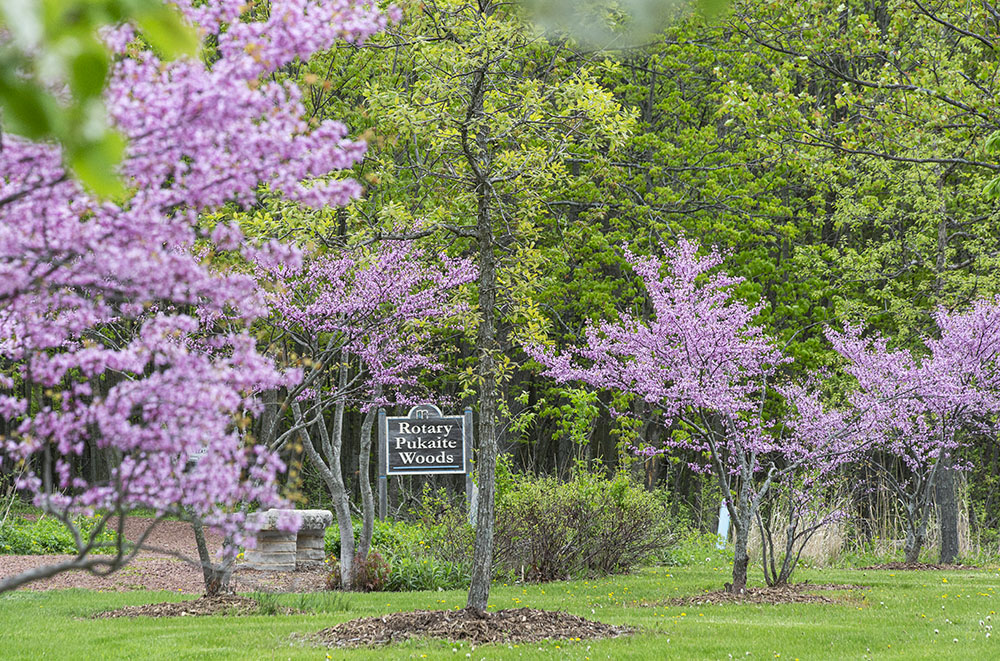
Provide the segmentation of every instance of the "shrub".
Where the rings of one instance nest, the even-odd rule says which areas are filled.
[[[42,515],[35,519],[28,519],[20,517],[13,517],[7,520],[0,529],[0,554],[17,555],[74,554],[78,551],[73,535],[60,520]],[[74,520],[83,540],[87,540],[95,529],[99,521],[98,517],[80,517]],[[115,533],[104,529],[97,537],[97,542],[108,544],[115,542]],[[100,553],[101,549],[94,551]]]
[[[400,557],[393,562],[392,569],[386,584],[386,590],[393,591],[446,590],[468,588],[470,577],[467,567],[460,564],[442,561],[432,557]]]
[[[461,567],[468,573],[471,569],[471,561],[474,538],[474,528],[469,522],[464,497],[450,498],[444,489],[433,491],[426,485],[418,509],[410,513],[416,516],[419,536],[419,540],[413,554],[415,556],[431,558],[445,564]]]
[[[579,470],[571,481],[563,483],[554,478],[520,478],[497,504],[495,565],[521,576],[526,580],[548,581],[581,575],[602,575],[625,572],[657,553],[661,553],[673,541],[667,523],[667,510],[657,497],[631,481],[626,474],[620,473],[610,479]]]
[[[414,547],[418,546],[423,534],[419,526],[402,521],[384,521],[376,519],[374,523],[371,551],[377,551],[385,558],[390,560],[398,555],[406,555],[413,552]],[[335,522],[332,526],[328,527],[325,533],[324,544],[326,555],[339,559],[340,549],[339,529]],[[354,521],[353,526],[355,544],[359,542],[361,527],[361,521]]]
[[[388,580],[392,573],[389,563],[376,551],[370,551],[366,558],[355,556],[353,569],[354,575],[352,583],[354,590],[365,592],[372,592],[385,591]],[[341,584],[341,568],[335,556],[327,560],[331,567],[331,571],[327,578],[327,589],[334,590],[339,589]]]

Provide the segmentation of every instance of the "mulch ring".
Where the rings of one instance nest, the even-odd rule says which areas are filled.
[[[860,570],[879,570],[902,571],[939,570],[975,570],[980,568],[976,566],[959,564],[938,564],[915,562],[891,562],[887,563],[857,568]]]
[[[129,606],[92,615],[94,619],[129,617],[171,617],[220,615],[233,616],[256,615],[261,613],[261,605],[254,599],[232,594],[226,594],[213,597],[204,596],[191,600]],[[277,608],[277,614],[295,614],[300,611],[289,608]]]
[[[720,590],[692,596],[645,604],[649,606],[684,606],[734,604],[767,604],[822,603],[829,604],[842,603],[844,599],[837,599],[814,593],[818,591],[838,591],[863,590],[868,588],[858,585],[846,585],[799,583],[775,587],[758,587],[748,588],[741,594]]]
[[[519,608],[486,613],[482,618],[466,610],[454,611],[441,610],[404,612],[357,619],[317,632],[304,640],[330,647],[356,647],[385,645],[418,637],[433,637],[455,642],[469,642],[473,644],[538,642],[542,640],[611,638],[633,633],[633,629],[589,620],[560,611],[549,611],[526,608]]]

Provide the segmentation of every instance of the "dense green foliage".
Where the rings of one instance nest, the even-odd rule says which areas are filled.
[[[580,470],[570,481],[512,473],[504,461],[499,472],[494,570],[496,581],[549,581],[571,577],[590,577],[627,572],[647,562],[667,558],[677,533],[660,494],[648,492],[622,472],[611,478]],[[409,521],[376,521],[371,548],[379,555],[370,568],[359,562],[358,575],[378,574],[369,581],[370,589],[396,591],[461,588],[468,585],[474,533],[464,504],[451,499],[444,490],[425,490]],[[338,584],[339,535],[334,527],[326,532],[326,549],[334,578],[330,585]]]
[[[74,554],[78,552],[77,544],[70,532],[59,520],[42,515],[35,518],[12,516],[0,527],[0,555],[25,555]],[[84,543],[87,543],[95,532],[100,519],[94,517],[80,517],[74,521]],[[110,545],[116,541],[114,533],[105,529],[96,534],[94,543]],[[103,549],[97,548],[95,552],[100,553]],[[103,552],[112,552],[106,548]]]
[[[496,563],[525,580],[543,581],[580,576],[600,576],[628,571],[655,555],[664,553],[672,540],[665,504],[655,494],[636,485],[623,473],[609,479],[579,471],[570,481],[562,482],[555,478],[522,479],[498,500]]]
[[[657,444],[667,435],[650,405],[562,387],[541,379],[519,349],[525,341],[573,342],[585,322],[645,308],[640,288],[623,267],[621,246],[647,252],[683,233],[728,251],[726,271],[746,278],[738,293],[749,302],[764,301],[761,320],[795,359],[787,374],[836,363],[822,333],[825,326],[863,321],[902,347],[912,346],[937,306],[956,308],[1000,290],[995,273],[1000,246],[996,206],[982,191],[999,167],[982,146],[1000,124],[995,108],[997,59],[989,12],[961,0],[925,7],[910,3],[839,1],[736,3],[725,18],[708,23],[698,15],[679,16],[656,40],[628,50],[588,51],[563,34],[540,34],[506,5],[484,20],[463,1],[428,4],[403,2],[404,21],[366,47],[344,47],[292,74],[307,87],[317,116],[346,117],[351,128],[371,138],[368,156],[355,173],[367,186],[366,196],[345,213],[307,216],[282,207],[279,216],[322,245],[403,234],[466,254],[477,211],[461,129],[471,77],[487,63],[483,114],[464,130],[477,137],[496,183],[493,212],[504,218],[500,232],[500,367],[505,390],[501,444],[519,470],[568,476],[575,460],[601,459],[610,469],[631,464],[626,442]],[[646,483],[667,487],[675,504],[707,529],[718,503],[688,464],[700,458],[689,452],[645,463]],[[475,407],[472,336],[447,338],[449,369],[428,387]],[[978,529],[997,525],[981,505],[996,499],[993,483],[976,474],[970,516]],[[972,438],[969,456],[995,457],[995,439]],[[629,410],[647,423],[630,429],[608,414],[608,409]],[[859,495],[854,512],[866,517],[868,496]],[[267,197],[258,214],[278,209]],[[879,485],[866,483],[858,492],[871,494]],[[465,327],[475,328],[475,309]]]

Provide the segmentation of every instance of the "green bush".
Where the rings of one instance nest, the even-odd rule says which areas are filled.
[[[429,556],[423,557],[400,557],[393,561],[385,589],[389,591],[408,591],[465,589],[469,587],[470,577],[467,568],[459,564],[441,561]]]
[[[13,517],[7,520],[0,529],[0,554],[16,555],[75,554],[78,550],[72,535],[63,523],[56,519],[42,515],[35,519],[28,519],[21,517]],[[74,520],[83,540],[87,540],[100,520],[95,517],[80,517]],[[97,537],[98,543],[113,543],[115,539],[114,531],[103,530]],[[100,553],[101,549],[94,551]]]
[[[469,580],[468,560],[457,562],[445,559],[456,554],[454,546],[446,541],[449,537],[447,527],[457,514],[452,513],[438,521],[429,516],[441,494],[428,493],[422,508],[426,517],[415,514],[419,517],[416,523],[401,521],[375,521],[372,544],[367,562],[355,561],[355,587],[364,591],[396,591],[458,589],[467,587]],[[329,589],[338,589],[340,584],[339,554],[340,550],[339,530],[335,524],[326,531],[325,547],[331,572],[327,582]],[[354,522],[355,543],[360,537],[360,522]],[[471,536],[467,547],[458,555],[471,553]]]
[[[388,560],[400,555],[406,555],[412,553],[414,548],[418,546],[422,538],[422,532],[419,526],[402,521],[383,521],[376,519],[374,523],[371,550],[376,551]],[[335,521],[325,532],[324,540],[325,554],[335,559],[340,557],[340,535],[338,526]],[[354,539],[356,546],[360,538],[361,524],[360,520],[354,520],[353,525]]]
[[[464,497],[451,498],[443,488],[433,491],[425,487],[418,509],[410,513],[416,517],[419,534],[419,539],[413,555],[432,559],[445,564],[461,567],[468,573],[471,569],[471,561],[474,538],[474,529],[468,520],[468,513]]]
[[[495,565],[526,580],[546,581],[586,575],[595,576],[626,572],[637,565],[664,552],[674,540],[668,525],[667,509],[657,496],[636,484],[624,472],[609,478],[579,470],[571,481],[565,482],[552,478],[523,477],[517,480],[497,503]]]
[[[513,473],[502,460],[498,469],[498,488],[495,538],[494,579],[519,579],[544,581],[577,576],[597,576],[625,572],[643,562],[666,556],[673,541],[666,504],[658,494],[649,492],[622,472],[610,478],[580,470],[570,482]],[[474,534],[463,498],[425,488],[419,506],[410,513],[414,522],[376,521],[371,551],[379,553],[390,569],[383,588],[390,591],[413,590],[460,589],[468,587]],[[327,531],[326,550],[334,566],[339,555],[339,532],[335,526]],[[330,580],[339,586],[339,574]],[[361,526],[355,525],[356,540]]]

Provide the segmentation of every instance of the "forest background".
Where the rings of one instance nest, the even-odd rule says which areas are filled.
[[[352,172],[367,188],[363,198],[343,210],[308,215],[264,194],[257,208],[236,215],[248,234],[294,235],[329,249],[407,236],[456,256],[472,253],[477,214],[485,200],[492,215],[497,265],[497,360],[501,386],[497,440],[516,471],[568,477],[577,462],[609,471],[625,466],[649,486],[668,490],[675,514],[703,530],[714,530],[720,496],[708,477],[690,468],[702,459],[690,449],[639,461],[627,448],[637,444],[659,445],[666,434],[653,407],[641,401],[614,402],[611,395],[553,384],[522,351],[531,342],[572,345],[586,322],[613,317],[621,310],[649,314],[642,287],[624,261],[622,246],[650,254],[683,235],[724,251],[726,272],[743,277],[735,296],[752,304],[764,301],[760,321],[794,359],[788,372],[837,367],[838,358],[824,338],[824,327],[861,323],[887,336],[892,347],[921,351],[920,336],[934,335],[934,310],[956,311],[999,292],[997,205],[985,192],[1000,168],[985,146],[997,128],[997,12],[986,2],[736,2],[724,17],[710,21],[679,8],[666,30],[636,45],[612,36],[598,45],[543,35],[510,7],[453,2],[399,3],[405,18],[363,47],[345,46],[288,73],[303,84],[316,117],[339,117],[371,141],[364,161]],[[995,436],[969,433],[960,458],[972,468],[959,477],[962,519],[977,539],[996,541],[999,449]],[[475,304],[461,332],[437,333],[432,353],[447,366],[423,386],[456,409],[476,405]],[[854,467],[852,502],[857,540],[892,534],[895,504],[876,470]],[[362,412],[356,409],[345,417],[344,475],[357,476]],[[415,503],[424,485],[449,485],[449,477],[393,483],[393,502],[401,512]],[[322,499],[322,485],[306,463],[302,487],[313,500]],[[624,405],[644,424],[623,426],[608,411]],[[481,150],[470,160],[464,137],[473,130]],[[472,79],[481,80],[480,99],[469,93]],[[468,286],[467,301],[476,302],[476,287]]]

